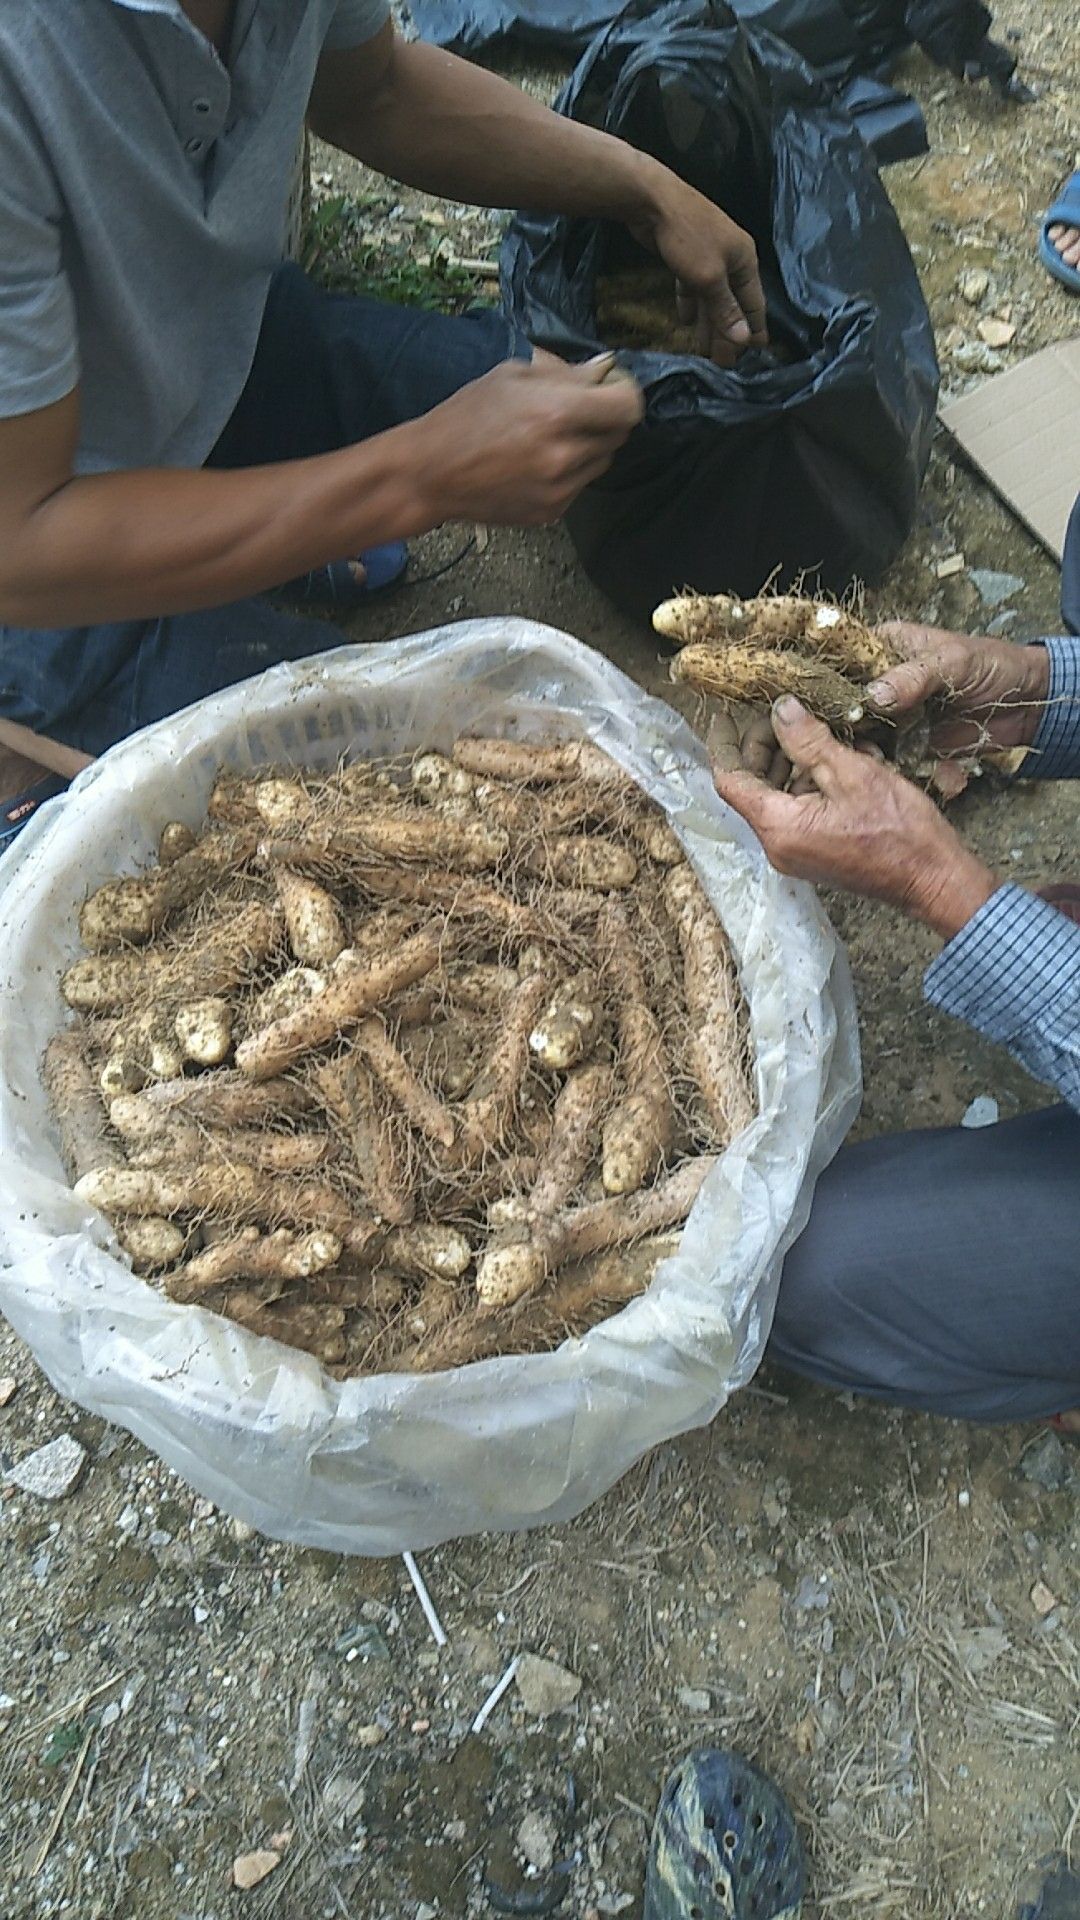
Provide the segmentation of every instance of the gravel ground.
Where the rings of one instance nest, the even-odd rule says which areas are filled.
[[[1025,1868],[1080,1827],[1077,1452],[1035,1428],[979,1430],[849,1402],[766,1371],[711,1428],[656,1451],[576,1524],[517,1537],[469,1540],[423,1556],[423,1572],[449,1638],[436,1646],[400,1561],[351,1561],[268,1542],[197,1497],[123,1432],[58,1399],[14,1336],[0,1327],[0,1470],[66,1433],[86,1452],[74,1487],[58,1501],[1,1481],[0,1883],[5,1919],[225,1920],[236,1913],[290,1920],[433,1920],[493,1912],[491,1884],[528,1912],[560,1892],[567,1915],[638,1914],[648,1825],[665,1769],[691,1745],[730,1740],[774,1770],[793,1800],[812,1854],[809,1915],[954,1920],[1010,1915]],[[1034,264],[1031,227],[1080,148],[1068,53],[1080,29],[1077,5],[1014,0],[998,11],[1042,97],[1022,112],[958,87],[914,58],[904,72],[928,109],[933,153],[887,175],[932,303],[949,389],[966,384],[982,320],[1016,326],[1002,363],[1073,330],[1077,310]],[[923,1010],[918,981],[932,943],[877,908],[836,901],[835,918],[852,954],[864,1026],[867,1093],[860,1131],[957,1120],[974,1097],[992,1095],[1006,1115],[1047,1099],[1004,1055]],[[1024,582],[997,612],[1016,639],[1054,628],[1057,570],[940,442],[935,451],[919,527],[877,601],[881,608],[975,628],[989,618],[971,570],[1009,571]],[[440,579],[412,588],[351,624],[354,638],[375,639],[475,614],[521,611],[576,632],[659,692],[667,683],[650,637],[617,618],[582,577],[562,532],[497,533]],[[1076,802],[1070,791],[983,783],[958,804],[960,827],[1001,869],[1024,881],[1075,870]],[[440,208],[462,256],[484,251],[491,223]],[[522,1653],[555,1663],[556,1673],[523,1666],[478,1733],[472,1722],[497,1681]],[[426,543],[420,572],[453,556],[456,541],[443,534]],[[958,552],[965,568],[942,582],[937,567]],[[333,186],[356,176],[318,157]]]

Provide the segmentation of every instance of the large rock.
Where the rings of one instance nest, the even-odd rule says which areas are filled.
[[[526,1710],[530,1713],[542,1717],[569,1708],[578,1697],[582,1686],[581,1678],[557,1664],[531,1653],[525,1653],[520,1656],[515,1675],[515,1684]]]

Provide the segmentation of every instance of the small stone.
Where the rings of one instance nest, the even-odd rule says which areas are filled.
[[[841,1666],[839,1677],[839,1688],[844,1699],[850,1699],[854,1692],[857,1680],[857,1675],[855,1667],[849,1663],[845,1662]]]
[[[956,553],[939,562],[936,567],[936,576],[940,581],[956,576],[964,571],[966,562],[963,553]]]
[[[85,1448],[72,1436],[65,1433],[19,1461],[11,1471],[9,1478],[24,1491],[42,1499],[57,1500],[64,1497],[74,1489],[86,1465],[88,1457]]]
[[[365,1798],[365,1789],[361,1782],[345,1774],[338,1774],[329,1780],[323,1792],[322,1798],[328,1813],[341,1822],[358,1819],[363,1809]]]
[[[980,1095],[972,1100],[961,1118],[961,1127],[968,1129],[979,1129],[997,1124],[999,1117],[999,1104],[992,1096]]]
[[[1045,1618],[1054,1611],[1058,1604],[1057,1598],[1041,1579],[1033,1585],[1030,1595],[1032,1605],[1041,1618]]]
[[[12,1376],[0,1376],[0,1408],[6,1407],[14,1397],[18,1389],[18,1381]]]
[[[581,1678],[555,1663],[531,1653],[524,1653],[519,1657],[514,1683],[527,1712],[540,1717],[568,1709],[578,1697],[582,1686]]]
[[[1016,328],[1012,322],[997,318],[988,318],[978,324],[977,331],[982,341],[991,349],[999,349],[1008,345],[1015,339]]]
[[[799,1611],[816,1610],[825,1611],[828,1607],[830,1599],[830,1586],[827,1580],[823,1581],[809,1574],[803,1577],[794,1597],[794,1605]]]
[[[965,1488],[959,1491],[957,1497],[958,1506],[963,1510],[969,1509],[971,1502],[971,1495],[969,1490]]]
[[[960,275],[958,282],[958,291],[965,302],[974,307],[979,306],[985,298],[989,288],[989,275],[985,270],[977,268],[968,270]]]
[[[149,1545],[153,1548],[163,1548],[168,1546],[172,1543],[173,1535],[165,1529],[153,1529],[149,1536]]]
[[[994,611],[1024,590],[1026,584],[1023,578],[1012,573],[972,568],[969,576],[984,605]]]
[[[0,1693],[0,1714],[6,1714],[14,1710],[17,1704],[16,1700],[11,1696],[5,1693]]]
[[[968,341],[956,349],[952,357],[956,365],[962,372],[991,374],[1001,371],[1005,363],[1000,354],[994,351],[984,341]]]
[[[261,1884],[281,1863],[281,1855],[273,1849],[259,1849],[250,1853],[237,1856],[233,1863],[232,1873],[233,1885],[242,1890],[249,1890]]]
[[[139,1529],[140,1517],[137,1508],[129,1503],[120,1513],[117,1523],[118,1530],[127,1537],[134,1535]]]
[[[246,1522],[233,1517],[229,1522],[229,1528],[234,1540],[240,1543],[250,1540],[255,1535],[255,1528]]]
[[[1061,1490],[1070,1479],[1070,1467],[1066,1449],[1057,1434],[1048,1429],[1025,1452],[1019,1464],[1019,1471],[1025,1479],[1051,1492]]]
[[[433,1906],[426,1902],[423,1902],[417,1907],[415,1915],[415,1920],[438,1920],[438,1910]]]
[[[205,1607],[199,1604],[194,1604],[192,1610],[193,1619],[196,1625],[204,1624],[209,1619],[209,1610]]]
[[[369,1749],[380,1745],[387,1737],[386,1730],[377,1723],[369,1723],[359,1728],[355,1736],[358,1746]]]
[[[121,1710],[119,1704],[111,1701],[104,1709],[101,1718],[101,1726],[108,1729],[119,1720]]]
[[[555,1825],[551,1818],[535,1811],[530,1811],[523,1818],[516,1834],[516,1844],[525,1861],[539,1873],[545,1873],[549,1871],[554,1861],[558,1837]]]
[[[711,1709],[711,1695],[708,1690],[683,1687],[678,1690],[676,1697],[678,1705],[686,1711],[692,1713],[705,1714]]]

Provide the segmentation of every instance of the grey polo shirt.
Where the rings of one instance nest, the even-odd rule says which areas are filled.
[[[81,382],[82,423],[76,468],[83,472],[152,465],[200,465],[206,458],[237,401],[251,364],[270,276],[283,251],[286,208],[305,111],[321,51],[361,44],[377,33],[388,16],[387,0],[238,0],[232,45],[225,63],[173,0],[0,0],[0,418],[23,414],[56,402]]]

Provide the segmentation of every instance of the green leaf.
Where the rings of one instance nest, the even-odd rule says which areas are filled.
[[[51,1732],[42,1755],[42,1765],[49,1768],[56,1767],[81,1747],[85,1736],[85,1728],[77,1720],[61,1724]]]

